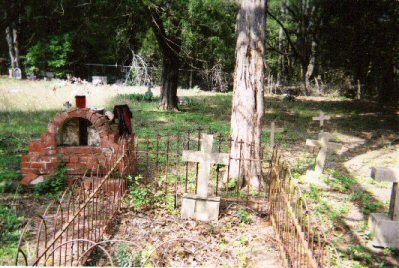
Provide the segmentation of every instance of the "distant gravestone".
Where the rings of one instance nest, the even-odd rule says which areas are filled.
[[[92,76],[92,84],[95,85],[106,85],[107,83],[107,77],[105,76]]]
[[[63,103],[64,111],[69,112],[71,109],[72,108],[72,104],[68,101],[64,103],[64,105]]]
[[[327,154],[329,150],[338,150],[342,148],[342,145],[337,143],[331,142],[328,141],[331,139],[331,134],[327,132],[323,132],[319,133],[319,139],[317,140],[306,139],[306,145],[312,147],[316,147],[320,148],[316,159],[316,163],[315,170],[312,172],[308,173],[309,176],[314,175],[312,176],[318,177],[322,174],[325,165]]]
[[[372,168],[371,177],[379,181],[383,181],[392,182],[392,187],[389,211],[388,215],[380,213],[371,213],[369,220],[369,225],[373,234],[374,234],[373,245],[379,247],[387,247],[399,249],[399,193],[398,189],[399,175],[399,168]]]
[[[147,90],[145,94],[145,98],[148,100],[151,100],[153,97],[153,92],[151,91],[152,87],[152,83],[148,83],[147,88]]]
[[[55,77],[54,72],[46,72],[45,74],[47,79],[48,78],[50,80],[54,78]]]
[[[273,149],[275,142],[274,143],[275,137],[275,133],[280,133],[284,132],[284,128],[276,128],[275,123],[275,121],[273,121],[272,120],[270,129],[268,128],[264,131],[270,132],[270,147]]]
[[[320,123],[320,126],[323,130],[324,125],[324,121],[327,121],[331,119],[331,117],[327,115],[325,115],[323,111],[320,111],[320,113],[318,117],[312,117],[312,120],[317,121],[321,122]]]
[[[21,80],[22,78],[22,72],[20,68],[15,68],[14,71],[14,79]]]
[[[196,152],[192,151],[183,151],[182,160],[184,161],[195,162],[199,163],[199,170],[197,186],[197,194],[189,194],[187,193],[183,195],[182,208],[181,215],[183,219],[192,218],[203,221],[217,221],[218,219],[220,202],[220,197],[208,197],[208,190],[212,164],[219,164],[228,165],[229,161],[229,154],[225,153],[213,153],[213,135],[207,135],[203,134],[202,137],[201,150]]]

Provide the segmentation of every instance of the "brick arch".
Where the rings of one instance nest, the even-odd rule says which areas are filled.
[[[110,132],[109,120],[105,117],[107,116],[97,113],[97,112],[87,108],[83,109],[79,109],[73,110],[69,112],[64,112],[54,118],[54,120],[49,124],[48,129],[48,133],[53,135],[56,140],[56,136],[66,122],[75,118],[82,118],[88,120],[97,130],[99,134],[101,141],[101,146],[106,146],[109,139],[108,135]],[[115,140],[112,141],[115,142]]]
[[[22,184],[27,185],[36,180],[40,176],[50,176],[56,173],[60,164],[65,162],[68,169],[68,174],[73,175],[83,174],[86,168],[93,169],[97,164],[104,165],[106,160],[110,152],[118,152],[120,148],[118,132],[116,128],[111,127],[111,123],[105,116],[90,109],[87,108],[83,109],[77,109],[67,112],[63,112],[55,117],[52,122],[48,125],[48,131],[42,134],[40,139],[33,141],[29,147],[29,154],[22,156],[22,171],[23,177]],[[101,141],[99,147],[85,146],[73,146],[69,147],[57,146],[57,135],[65,123],[74,118],[83,118],[89,121],[98,131]]]

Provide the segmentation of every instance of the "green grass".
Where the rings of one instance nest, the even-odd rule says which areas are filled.
[[[23,221],[23,218],[16,215],[12,210],[5,206],[0,206],[0,266],[7,265],[14,265],[11,262],[14,258],[16,254],[20,233],[20,228]]]
[[[47,128],[47,125],[57,112],[53,111],[51,112],[34,112],[30,113],[22,112],[1,112],[0,115],[0,193],[11,192],[15,190],[17,182],[21,179],[21,156],[28,152],[28,146],[33,139],[40,138],[41,133],[45,132]]]
[[[310,119],[318,114],[320,110],[335,116],[328,125],[328,130],[339,130],[340,133],[362,137],[364,133],[374,133],[375,129],[384,130],[387,134],[398,132],[397,116],[393,115],[381,114],[380,107],[371,104],[335,99],[320,101],[302,100],[298,99],[294,102],[287,102],[277,97],[266,97],[266,110],[265,121],[268,127],[271,120],[275,120],[278,127],[284,127],[287,132],[276,134],[276,142],[289,151],[296,145],[304,143],[306,138],[316,138],[319,130],[318,124]],[[149,100],[138,94],[125,94],[116,96],[107,103],[106,108],[112,110],[115,104],[128,104],[133,113],[133,124],[134,130],[140,138],[154,138],[158,132],[163,135],[169,133],[173,136],[183,135],[188,131],[194,131],[199,127],[212,131],[228,135],[230,130],[230,121],[232,93],[190,97],[190,105],[182,107],[180,112],[165,112],[158,109],[159,98]],[[48,124],[59,111],[49,111],[21,112],[0,112],[0,193],[11,193],[15,191],[17,183],[21,178],[21,155],[28,153],[28,147],[32,140],[40,137],[41,133],[45,132]],[[353,192],[354,187],[360,184],[358,180],[349,176],[340,174],[335,169],[327,172],[331,178],[325,181],[333,193],[343,194],[344,198],[341,203],[333,203],[321,188],[313,187],[306,195],[317,213],[326,224],[331,226],[338,225],[348,215],[350,204],[358,206],[365,215],[375,211],[385,210],[384,204],[376,202],[371,194],[365,191]],[[302,180],[301,176],[315,161],[304,154],[303,158],[299,159],[294,170],[294,176]],[[345,251],[345,258],[363,255],[361,248],[355,248],[350,251]],[[146,202],[143,197],[147,194],[143,190],[132,195],[133,202]],[[10,250],[15,247],[16,239],[9,239],[7,246],[3,248],[3,240],[0,244],[2,250]],[[269,134],[265,133],[262,138],[265,143],[269,143]],[[0,252],[0,260],[12,256],[5,253]],[[17,86],[19,82],[11,81],[10,87]],[[4,80],[0,80],[0,86],[4,86]],[[247,220],[246,215],[242,214],[243,221]],[[160,162],[165,161],[161,156]]]

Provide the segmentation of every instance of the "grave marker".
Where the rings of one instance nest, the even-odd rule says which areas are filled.
[[[208,192],[211,169],[212,164],[218,164],[229,165],[229,154],[225,153],[213,153],[213,135],[207,135],[203,134],[202,136],[201,151],[183,151],[182,158],[183,161],[195,162],[199,163],[199,170],[197,186],[197,194],[189,194],[187,193],[183,195],[182,210],[182,217],[183,219],[192,217],[204,221],[213,220],[217,222],[218,218],[220,201],[220,197],[208,197]]]
[[[275,121],[272,121],[271,124],[271,126],[269,130],[267,127],[266,131],[269,132],[270,132],[270,146],[273,150],[274,145],[275,133],[280,133],[284,132],[284,128],[276,128],[275,125]]]
[[[372,213],[369,219],[369,223],[371,230],[374,235],[373,245],[378,247],[382,247],[399,248],[399,193],[398,189],[399,175],[399,167],[397,168],[372,168],[371,173],[371,177],[379,181],[385,181],[393,183],[392,187],[389,211],[388,215],[380,213]]]
[[[331,116],[325,115],[323,111],[320,111],[320,115],[317,117],[312,117],[312,120],[316,121],[320,121],[320,127],[323,128],[324,126],[324,121],[327,121],[331,119]]]
[[[18,80],[21,80],[22,78],[22,72],[20,68],[15,68],[13,72],[14,72],[14,78]]]
[[[316,164],[315,168],[314,173],[317,177],[322,174],[325,165],[327,154],[329,150],[338,150],[342,148],[342,145],[338,143],[330,142],[329,141],[332,137],[330,133],[326,132],[323,132],[319,133],[319,139],[317,140],[306,139],[306,145],[312,147],[320,147],[320,149],[316,159]]]

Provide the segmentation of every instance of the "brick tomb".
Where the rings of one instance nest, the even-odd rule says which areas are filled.
[[[115,123],[116,120],[111,121],[101,112],[87,108],[77,108],[70,111],[61,113],[49,124],[47,132],[42,134],[40,139],[32,142],[29,147],[29,154],[22,156],[22,173],[23,177],[21,184],[26,186],[38,183],[52,176],[57,173],[59,167],[63,166],[67,167],[69,177],[80,176],[89,170],[101,173],[105,170],[107,159],[117,152],[121,154],[123,150],[132,149],[134,145],[132,131],[130,125],[130,117],[129,122],[130,131],[120,127],[122,120],[118,120],[118,124]],[[131,114],[127,106],[124,108],[128,110],[127,114]],[[134,161],[131,169],[134,169]],[[125,137],[120,139],[121,136]]]

